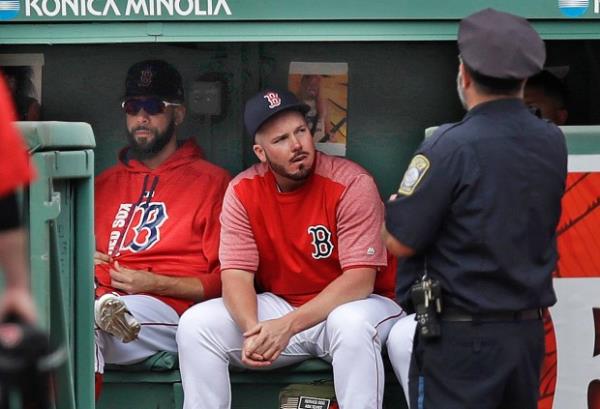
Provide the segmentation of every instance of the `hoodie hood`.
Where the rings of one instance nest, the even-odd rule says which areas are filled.
[[[189,165],[201,159],[201,150],[193,140],[187,140],[166,160],[155,169],[151,169],[138,160],[128,158],[130,148],[126,148],[121,151],[119,155],[119,168],[131,174],[143,175],[143,180],[139,196],[132,208],[137,209],[143,202],[147,207],[153,198],[161,176],[166,174],[181,166]],[[125,237],[131,226],[132,218],[135,212],[129,212],[124,224],[125,229],[121,230],[114,249],[119,249]],[[114,256],[112,249],[108,255]]]
[[[189,139],[181,144],[175,152],[171,156],[155,169],[151,169],[136,159],[131,158],[130,148],[128,147],[121,150],[118,156],[119,164],[121,167],[132,173],[142,173],[159,175],[163,173],[198,160],[203,158],[202,151],[193,140]]]

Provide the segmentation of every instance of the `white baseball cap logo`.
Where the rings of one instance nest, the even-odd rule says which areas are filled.
[[[267,99],[269,103],[269,108],[272,109],[277,107],[281,105],[281,99],[278,94],[279,93],[273,92],[269,92],[265,94],[263,98]]]

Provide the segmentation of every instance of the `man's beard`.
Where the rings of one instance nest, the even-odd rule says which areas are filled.
[[[165,131],[161,133],[151,128],[144,126],[138,126],[127,132],[127,137],[131,153],[132,153],[137,160],[144,160],[151,159],[158,155],[169,142],[174,135],[176,126],[175,124],[175,120],[173,119]],[[154,138],[150,141],[146,141],[141,143],[136,140],[134,135],[137,130],[146,130],[154,133]]]
[[[286,171],[285,167],[271,161],[266,152],[265,151],[265,156],[268,164],[273,172],[279,175],[295,181],[301,181],[305,180],[312,174],[314,167],[314,159],[311,167],[302,167],[297,171],[293,173]]]
[[[468,106],[466,102],[466,98],[464,90],[464,88],[462,88],[462,76],[460,72],[460,71],[458,72],[456,83],[457,81],[457,91],[459,99],[462,105],[465,110],[468,110]]]

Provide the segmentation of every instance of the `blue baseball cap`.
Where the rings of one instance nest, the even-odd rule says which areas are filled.
[[[246,102],[244,114],[244,121],[247,132],[254,138],[256,133],[263,124],[272,117],[279,113],[290,110],[295,110],[305,114],[310,110],[309,106],[301,101],[291,92],[287,90],[273,89],[265,89],[255,95]]]

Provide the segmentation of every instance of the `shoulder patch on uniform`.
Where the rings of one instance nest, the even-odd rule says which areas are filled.
[[[430,166],[430,161],[423,155],[419,154],[414,156],[409,165],[404,175],[398,191],[399,194],[407,195],[411,195],[420,182]]]

